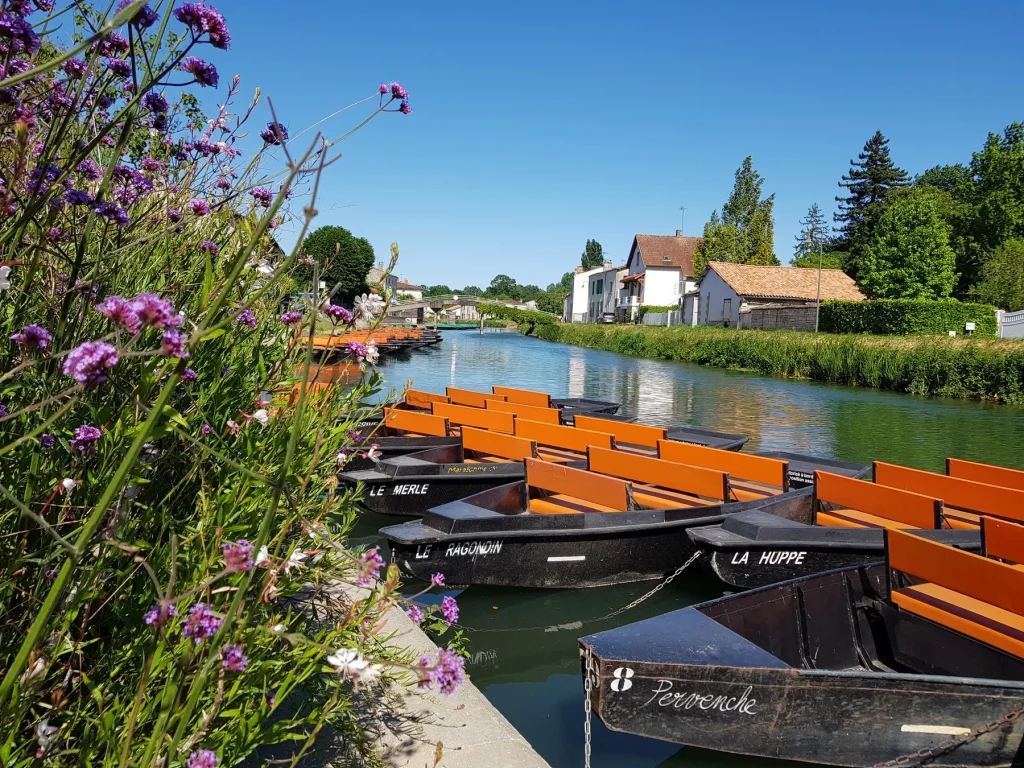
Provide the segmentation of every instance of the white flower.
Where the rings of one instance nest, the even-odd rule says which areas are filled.
[[[9,278],[11,271],[11,267],[7,266],[2,266],[0,269],[0,290],[5,290],[10,288],[10,283]]]
[[[56,738],[59,728],[49,725],[48,721],[45,719],[36,724],[35,733],[39,748],[36,755],[37,758],[43,757],[49,750]]]
[[[287,631],[288,627],[283,624],[277,624],[272,627],[271,630],[276,633],[282,633]]]
[[[288,573],[291,568],[301,566],[308,556],[300,550],[296,549],[291,554],[288,559],[283,565],[283,569],[285,573]]]
[[[374,341],[370,340],[366,345],[366,354],[365,359],[372,365],[376,365],[379,359],[379,351]]]
[[[62,493],[71,493],[79,483],[81,481],[77,481],[71,478],[65,478],[61,481]]]
[[[371,321],[376,318],[384,304],[380,297],[374,294],[363,294],[362,296],[355,299],[354,308],[356,317],[369,321]]]
[[[265,426],[269,422],[269,417],[268,412],[264,409],[259,409],[252,414],[253,419],[259,422],[260,424]]]
[[[241,428],[239,424],[232,420],[228,420],[227,425],[228,429],[230,430],[232,434],[238,434]]]
[[[377,674],[376,669],[354,649],[339,648],[335,653],[326,657],[326,661],[340,673],[352,678],[355,682],[370,680]]]
[[[344,450],[340,450],[336,455],[336,461],[338,466],[342,466],[347,462],[349,457],[349,453]]]
[[[263,545],[259,550],[254,562],[257,567],[266,568],[270,566],[271,562],[267,546]]]
[[[378,450],[376,444],[368,450],[364,454],[366,458],[370,460],[375,462],[382,456],[382,452]]]

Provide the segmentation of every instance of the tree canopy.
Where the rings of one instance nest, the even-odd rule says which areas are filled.
[[[349,230],[339,226],[323,226],[311,233],[303,242],[302,255],[315,261],[320,267],[320,279],[324,281],[329,290],[339,285],[331,300],[335,303],[351,303],[354,297],[368,291],[367,275],[374,263],[374,249],[367,239],[354,237]],[[297,278],[306,282],[312,279],[313,265],[302,262],[297,270]]]
[[[596,240],[588,239],[583,253],[581,257],[581,264],[585,270],[593,269],[602,266],[604,261],[603,249],[600,243]]]
[[[794,255],[790,262],[795,266],[807,266],[803,264],[797,265],[798,260],[802,261],[810,254],[814,254],[813,264],[817,267],[817,254],[828,249],[831,244],[830,228],[827,224],[826,219],[816,202],[809,209],[807,215],[800,220],[801,230],[795,237]]]
[[[1024,239],[1011,239],[998,246],[981,269],[980,279],[973,292],[973,297],[980,301],[994,305],[1005,310],[1014,311],[1024,309]]]

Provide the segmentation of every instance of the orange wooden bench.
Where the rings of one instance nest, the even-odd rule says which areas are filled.
[[[539,457],[552,461],[579,461],[585,458],[588,447],[592,445],[612,449],[616,446],[614,436],[601,432],[595,432],[574,427],[554,425],[523,419],[516,419],[515,435],[534,440],[538,443]]]
[[[518,418],[556,425],[561,425],[560,410],[553,408],[544,408],[505,401],[491,396],[486,401],[486,409],[503,411],[515,414]]]
[[[812,504],[813,521],[818,525],[844,527],[902,529],[910,528],[933,529],[941,527],[943,506],[941,501],[924,495],[830,473],[815,470],[815,486]],[[831,508],[822,508],[823,503],[830,504]]]
[[[1011,469],[992,465],[953,458],[946,458],[946,475],[988,484],[1020,490],[1024,490],[1024,471]]]
[[[729,479],[725,473],[715,470],[681,465],[660,459],[632,454],[624,454],[620,451],[590,446],[588,450],[588,468],[593,472],[631,481],[634,499],[641,508],[670,509],[682,507],[706,506],[722,502],[730,498]]]
[[[479,408],[485,408],[487,399],[497,397],[492,394],[479,392],[451,387],[446,387],[446,393],[450,402],[455,404]]]
[[[732,499],[739,501],[746,501],[767,498],[789,490],[788,462],[775,459],[668,440],[657,440],[659,458],[672,462],[718,470],[729,474]]]
[[[500,386],[493,386],[492,389],[495,396],[503,397],[509,402],[538,407],[547,408],[552,407],[551,402],[551,396],[546,393]]]
[[[390,408],[384,410],[383,423],[387,433],[395,432],[411,436],[432,436],[445,437],[449,435],[449,423],[446,418],[428,413],[401,409]]]
[[[525,462],[526,472],[526,481],[530,494],[528,511],[541,514],[567,514],[583,512],[622,512],[633,508],[630,482],[552,463],[528,458]],[[533,495],[535,490],[544,491],[547,495]]]
[[[467,426],[509,434],[515,434],[515,418],[513,414],[439,402],[435,402],[431,404],[432,414],[448,418],[450,425]]]
[[[464,427],[461,434],[464,451],[474,452],[475,457],[471,459],[467,458],[464,463],[521,461],[527,458],[537,458],[537,444],[533,441],[511,435],[477,429],[470,427]]]
[[[1020,658],[1024,658],[1024,571],[1006,563],[925,539],[903,531],[889,530],[886,534],[886,555],[890,581],[890,598],[899,608],[986,643]],[[924,580],[922,584],[893,589],[893,570]]]
[[[985,556],[998,558],[1020,567],[1024,567],[1024,525],[1019,524],[996,518],[983,516],[981,520],[981,529],[982,551]]]
[[[667,439],[668,429],[579,414],[574,417],[574,423],[576,427],[602,432],[606,432],[615,436],[618,450],[639,453],[643,455],[657,456],[657,446],[659,440]]]
[[[450,402],[447,397],[443,395],[415,390],[407,390],[404,402],[409,407],[430,410],[433,403],[437,402],[444,403]]]
[[[1024,521],[1024,491],[974,481],[876,461],[873,465],[874,483],[926,495],[941,499],[943,503],[943,518],[948,527],[962,529],[978,529],[982,514],[1014,520]]]

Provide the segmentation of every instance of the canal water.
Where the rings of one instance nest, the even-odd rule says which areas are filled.
[[[507,332],[448,331],[440,345],[380,361],[388,385],[399,389],[411,380],[417,389],[442,393],[447,385],[485,391],[495,384],[545,391],[557,396],[587,397],[621,402],[620,413],[652,425],[688,424],[751,435],[747,450],[782,449],[866,463],[876,459],[942,472],[946,455],[1024,468],[1024,408],[964,401],[938,399],[759,376],[681,363],[643,359],[547,342]],[[466,626],[472,658],[467,667],[474,683],[554,768],[582,766],[584,713],[577,638],[725,594],[722,587],[707,575],[686,573],[640,605],[613,619],[594,621],[650,591],[652,583],[584,590],[523,590],[473,587],[455,594],[461,609],[459,624]],[[606,730],[595,717],[593,721],[593,768],[648,768],[734,766],[765,768],[778,763],[704,752]],[[366,515],[353,537],[361,543],[375,540],[374,530],[395,520]]]

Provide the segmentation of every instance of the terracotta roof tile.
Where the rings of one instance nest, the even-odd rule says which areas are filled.
[[[421,286],[415,285],[405,281],[398,281],[396,288],[398,290],[414,290],[419,291],[424,289]]]
[[[738,295],[751,298],[792,299],[815,301],[817,294],[817,269],[791,267],[750,265],[716,262],[710,262],[707,268],[715,271]],[[839,269],[822,269],[821,274],[821,299],[865,300],[866,298],[853,279]]]
[[[702,241],[702,237],[648,235],[642,234],[636,234],[634,242],[646,267],[679,267],[684,276],[694,276],[694,253],[697,246]]]

